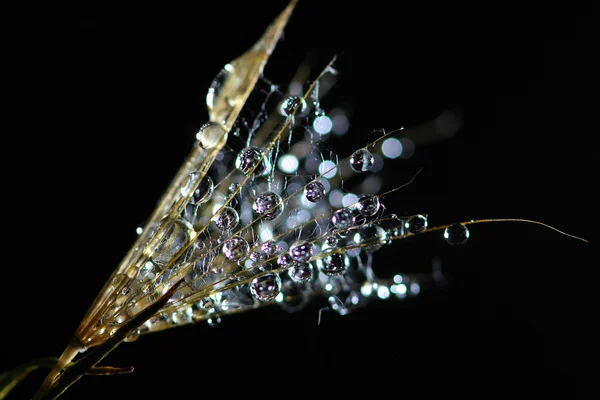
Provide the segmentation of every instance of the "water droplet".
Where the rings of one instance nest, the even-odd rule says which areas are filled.
[[[370,195],[362,195],[359,199],[359,203],[357,204],[357,208],[360,214],[366,217],[370,217],[375,215],[379,211],[380,205],[379,197]]]
[[[355,216],[352,210],[345,208],[335,211],[332,217],[332,222],[335,228],[340,229],[345,229],[349,228],[353,226],[355,221]]]
[[[196,139],[197,139],[200,146],[205,149],[211,149],[225,143],[227,139],[227,133],[221,125],[217,123],[212,122],[208,122],[201,127],[199,131],[196,135]]]
[[[302,263],[309,261],[312,256],[313,251],[312,244],[302,240],[293,243],[290,247],[289,253],[294,261]]]
[[[260,301],[270,301],[274,299],[280,292],[282,283],[280,278],[278,274],[266,274],[254,278],[250,285],[250,291],[253,297]]]
[[[467,226],[463,224],[457,223],[447,227],[444,231],[443,236],[448,243],[452,245],[461,245],[465,244],[468,240],[470,236],[470,232]]]
[[[304,194],[305,194],[306,199],[313,203],[318,202],[325,197],[326,193],[325,187],[321,182],[317,181],[312,181],[306,185]]]
[[[221,230],[229,230],[236,226],[239,222],[239,216],[236,210],[230,207],[223,207],[221,211],[217,217],[215,221],[216,226]]]
[[[259,148],[249,147],[242,150],[238,155],[235,162],[236,168],[246,175],[249,175],[254,168],[253,176],[262,176],[267,174],[270,172],[271,168],[270,162],[267,157],[263,157],[264,153]]]
[[[228,190],[230,195],[234,192],[239,188],[240,184],[236,182],[234,182],[229,185]]]
[[[297,109],[295,116],[298,117],[303,117],[308,115],[308,106],[305,100],[298,96],[288,96],[282,103],[280,109],[281,114],[285,117],[291,116],[295,109]]]
[[[245,256],[249,251],[249,246],[246,240],[239,236],[232,236],[224,243],[223,248],[223,253],[228,259],[233,260],[238,260]]]
[[[268,241],[262,244],[261,249],[264,253],[270,256],[271,255],[275,254],[277,250],[277,245],[275,241],[271,240]]]
[[[193,199],[194,204],[198,205],[209,201],[213,194],[214,186],[212,179],[208,175],[203,178],[194,192],[192,196],[192,201]]]
[[[339,239],[337,235],[333,234],[326,238],[326,242],[325,242],[328,247],[335,247],[338,243]]]
[[[288,270],[288,274],[291,280],[295,282],[302,283],[306,283],[313,279],[313,270],[312,266],[308,263],[296,263]]]
[[[272,220],[278,217],[282,214],[283,210],[283,205],[282,200],[280,196],[273,192],[265,192],[260,194],[256,200],[253,205],[253,209],[257,215],[265,220]]]
[[[369,224],[361,227],[355,234],[353,238],[354,242],[362,248],[369,252],[373,252],[378,250],[386,243],[387,239],[387,233],[381,226],[374,224]]]
[[[175,255],[187,245],[193,233],[192,225],[183,219],[179,219],[173,220],[166,218],[159,223],[159,227],[156,232],[162,235],[159,243],[152,255],[152,261],[159,265],[165,265],[171,261]]]
[[[423,231],[427,228],[428,222],[427,217],[419,214],[420,215],[415,215],[410,217],[405,221],[404,226],[407,231],[413,234],[416,234]]]
[[[346,254],[342,253],[332,253],[318,260],[317,264],[319,268],[325,275],[330,276],[335,276],[343,274],[346,271],[350,264],[349,258]]]
[[[349,160],[350,165],[352,169],[356,172],[365,172],[371,169],[374,163],[374,158],[370,151],[365,149],[359,149],[353,153]]]
[[[278,266],[285,269],[291,267],[294,261],[291,255],[287,253],[285,253],[278,257],[277,262]]]
[[[231,64],[226,64],[219,72],[215,77],[211,83],[208,90],[206,98],[206,102],[209,112],[213,110],[216,104],[222,88],[227,80],[235,70]]]

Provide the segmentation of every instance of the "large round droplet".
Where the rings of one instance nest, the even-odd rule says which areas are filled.
[[[217,217],[215,221],[216,226],[221,230],[229,230],[236,226],[239,222],[239,216],[236,210],[230,207],[223,207],[221,211]]]
[[[278,274],[266,274],[254,278],[250,285],[250,291],[253,297],[260,301],[270,301],[274,299],[280,292],[282,283],[280,278]]]
[[[253,209],[257,216],[265,220],[272,220],[278,217],[282,214],[284,207],[280,196],[273,192],[264,192],[258,196],[253,205]]]
[[[261,249],[264,253],[270,256],[273,255],[277,252],[277,245],[275,241],[271,240],[268,241],[262,244]]]
[[[194,191],[189,201],[190,204],[201,204],[207,202],[211,197],[213,193],[214,187],[213,181],[210,177],[205,175],[195,189],[194,188],[200,177],[200,172],[192,172],[183,181],[180,191],[183,197],[187,197],[193,189]]]
[[[223,253],[225,257],[231,260],[238,260],[244,257],[249,251],[249,245],[246,240],[239,236],[232,236],[224,243],[223,248]]]
[[[188,243],[193,232],[193,228],[188,222],[183,219],[179,219],[173,220],[166,218],[159,223],[159,227],[157,230],[157,234],[162,236],[152,255],[152,261],[159,265],[164,265],[170,262],[174,256],[180,252]]]
[[[331,276],[335,276],[343,274],[346,271],[350,264],[349,257],[344,253],[332,253],[318,260],[317,264],[320,270],[326,275]]]
[[[208,122],[201,127],[199,131],[196,135],[196,139],[197,139],[200,146],[205,149],[211,149],[225,143],[227,139],[227,133],[221,125],[217,123],[212,122]]]
[[[359,149],[353,153],[349,160],[350,165],[352,169],[356,172],[364,172],[369,171],[372,167],[374,163],[374,158],[372,154],[369,150],[363,149]]]
[[[313,277],[313,270],[312,266],[308,263],[296,263],[288,270],[288,274],[291,280],[295,282],[301,283],[305,283],[311,281]]]
[[[270,163],[266,156],[263,158],[264,152],[258,148],[253,147],[249,147],[242,150],[238,155],[235,162],[236,168],[246,175],[248,175],[253,171],[253,176],[262,176],[268,174],[271,169]]]
[[[467,226],[461,223],[457,223],[447,227],[444,231],[443,236],[448,243],[452,245],[461,245],[465,244],[468,240],[470,236],[470,232]]]
[[[370,224],[362,227],[356,232],[353,239],[356,244],[360,246],[368,252],[373,252],[378,250],[386,243],[387,239],[387,233],[385,229],[378,225],[374,224]]]
[[[307,200],[313,203],[318,202],[325,197],[326,193],[325,187],[321,182],[317,181],[312,181],[306,185],[304,194]]]
[[[379,211],[380,205],[379,196],[364,195],[359,198],[359,203],[357,204],[357,208],[360,214],[366,217],[370,217],[375,215]]]
[[[286,269],[292,266],[294,262],[294,261],[291,255],[287,253],[283,254],[277,258],[277,263],[280,268],[282,268]]]
[[[291,116],[296,108],[297,110],[295,116],[298,117],[303,117],[307,115],[309,110],[306,101],[302,98],[298,96],[288,96],[282,103],[280,109],[281,114],[285,117]]]
[[[406,220],[404,224],[404,228],[409,232],[413,234],[419,233],[423,231],[427,228],[428,222],[427,217],[419,214],[420,215],[415,215],[410,217]]]
[[[297,241],[293,243],[290,247],[289,253],[294,261],[301,263],[309,261],[312,256],[312,244],[302,240],[301,241]]]
[[[355,216],[353,211],[346,208],[336,210],[332,217],[332,222],[335,228],[340,229],[345,229],[349,228],[353,226],[355,221]]]

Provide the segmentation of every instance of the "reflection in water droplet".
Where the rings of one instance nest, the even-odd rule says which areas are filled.
[[[465,244],[468,240],[470,236],[470,232],[467,226],[463,224],[457,223],[452,225],[451,225],[444,230],[443,236],[448,243],[452,245],[461,245]]]
[[[271,168],[270,162],[267,157],[263,157],[264,153],[259,148],[249,147],[242,150],[238,155],[235,162],[236,168],[246,175],[249,175],[254,168],[253,176],[262,176],[267,174],[270,172]]]
[[[419,214],[420,215],[416,215],[409,217],[405,222],[404,227],[409,233],[415,234],[424,231],[427,227],[428,224],[427,217]]]
[[[206,103],[209,111],[213,109],[216,103],[217,98],[218,98],[222,88],[228,78],[235,70],[231,64],[226,64],[223,68],[215,77],[211,83],[208,90],[206,98]]]
[[[303,98],[296,96],[288,96],[282,103],[280,109],[281,114],[285,117],[291,116],[295,109],[297,108],[296,112],[295,117],[303,117],[308,115],[308,106],[306,102]]]
[[[159,243],[152,255],[152,261],[156,264],[165,265],[171,261],[174,256],[187,245],[193,232],[193,228],[187,221],[180,219],[172,220],[165,218],[159,224],[159,228],[157,232],[162,235]]]
[[[217,217],[215,221],[216,226],[221,230],[229,230],[236,226],[239,222],[239,216],[236,210],[230,207],[223,207],[221,211]]]
[[[281,289],[281,280],[278,274],[266,274],[254,278],[250,285],[250,291],[253,297],[260,301],[270,301],[274,299],[279,293]]]
[[[378,211],[380,207],[380,202],[378,196],[364,195],[359,198],[359,203],[357,204],[357,208],[360,214],[366,217],[370,217],[375,215]]]
[[[374,158],[370,151],[363,149],[359,149],[353,153],[349,160],[350,165],[352,169],[356,172],[365,172],[369,170],[373,167],[374,162]]]
[[[199,131],[196,135],[199,145],[203,148],[208,150],[217,147],[220,143],[224,143],[227,139],[227,133],[221,125],[213,122],[208,122],[201,127]]]
[[[325,197],[326,193],[325,187],[321,182],[317,181],[312,181],[306,185],[304,194],[305,194],[306,199],[313,203],[318,202]]]
[[[302,240],[301,241],[297,241],[293,243],[290,247],[289,253],[294,261],[302,263],[309,261],[312,256],[312,244]]]
[[[332,222],[335,228],[340,229],[345,229],[349,228],[353,226],[355,221],[355,216],[352,210],[345,208],[335,211],[332,217]]]
[[[343,274],[346,271],[350,264],[349,257],[344,253],[334,253],[326,256],[321,259],[317,260],[317,265],[322,272],[326,275],[331,276],[335,276]]]
[[[309,282],[313,277],[313,270],[312,266],[308,263],[295,263],[288,271],[289,276],[294,282],[303,283]]]
[[[355,234],[353,239],[356,244],[360,246],[368,252],[373,252],[378,250],[386,243],[387,239],[387,233],[381,226],[374,224],[369,224],[361,227]]]
[[[253,209],[258,217],[262,218],[265,220],[272,220],[276,218],[282,214],[284,207],[280,196],[273,192],[265,192],[260,194],[256,200],[253,205]]]
[[[223,248],[223,253],[228,259],[233,260],[239,260],[247,254],[249,250],[249,246],[246,240],[239,236],[232,236],[224,243]]]

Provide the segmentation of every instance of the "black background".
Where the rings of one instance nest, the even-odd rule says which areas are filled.
[[[17,121],[8,131],[5,156],[19,160],[6,168],[8,237],[0,297],[4,305],[0,370],[37,357],[59,354],[100,288],[134,240],[134,228],[144,220],[192,144],[195,133],[207,119],[204,93],[217,71],[251,45],[286,2],[234,3],[216,2],[80,5],[68,3],[42,25],[26,19],[19,32],[30,34],[35,47],[22,46],[23,66],[6,78],[19,88],[8,115]],[[436,256],[457,283],[450,289],[403,302],[378,302],[343,318],[326,311],[317,326],[318,304],[300,314],[287,314],[276,307],[225,318],[217,329],[201,324],[146,336],[134,343],[122,345],[104,361],[108,365],[136,367],[134,375],[84,378],[64,394],[64,399],[113,398],[207,398],[215,396],[299,397],[458,396],[465,398],[575,398],[582,395],[591,323],[591,246],[535,225],[509,223],[473,226],[471,241],[463,248],[448,247],[437,234],[426,235],[383,248],[374,258],[379,268],[402,272],[427,271]],[[301,1],[264,75],[274,82],[285,84],[308,54],[319,68],[337,53],[340,82],[323,105],[354,104],[349,135],[331,145],[343,156],[372,139],[372,130],[416,126],[451,108],[462,115],[463,125],[456,135],[447,141],[417,148],[414,158],[387,163],[383,173],[390,187],[408,181],[421,166],[423,170],[414,184],[386,199],[387,208],[399,214],[428,213],[432,225],[485,217],[530,218],[591,239],[592,138],[597,131],[592,38],[593,11],[590,5],[454,4],[372,1],[364,3]],[[45,375],[33,373],[13,394],[15,399],[29,397]]]

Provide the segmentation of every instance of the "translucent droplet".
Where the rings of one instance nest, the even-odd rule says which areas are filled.
[[[236,226],[239,222],[239,216],[236,210],[230,207],[223,207],[221,211],[217,217],[215,221],[216,226],[221,230],[229,230]]]
[[[468,240],[470,236],[470,232],[467,226],[463,224],[457,223],[447,227],[444,231],[443,236],[448,243],[452,245],[461,245],[465,244]]]
[[[261,249],[264,253],[270,256],[271,255],[275,254],[277,250],[277,245],[275,241],[271,240],[268,241],[262,244]]]
[[[291,267],[294,261],[291,255],[287,253],[285,253],[278,257],[277,262],[278,266],[281,268],[286,268],[284,269]]]
[[[413,234],[419,233],[426,229],[428,224],[427,217],[419,214],[420,215],[415,215],[410,217],[406,220],[404,224],[404,228],[409,232]]]
[[[326,193],[325,187],[321,182],[317,181],[312,181],[306,185],[304,194],[307,200],[313,203],[318,202],[325,197]]]
[[[325,243],[329,247],[335,247],[338,243],[339,239],[337,235],[333,234],[333,235],[328,236]]]
[[[357,208],[360,214],[366,217],[370,217],[375,215],[379,211],[380,205],[379,196],[364,195],[359,198],[359,203],[357,204]]]
[[[211,149],[225,143],[227,139],[227,133],[221,125],[217,123],[212,122],[208,122],[201,127],[199,131],[196,135],[196,139],[197,139],[200,146],[205,149]]]
[[[206,103],[209,110],[212,111],[215,106],[217,100],[224,84],[234,71],[234,67],[230,64],[226,64],[222,70],[217,74],[211,83],[208,90],[206,98]]]
[[[162,235],[159,243],[152,255],[152,261],[157,264],[164,265],[170,262],[176,254],[180,252],[185,247],[189,241],[193,232],[193,228],[188,222],[183,219],[172,220],[165,218],[159,223],[158,234]]]
[[[356,172],[365,172],[370,170],[373,166],[374,162],[374,158],[372,154],[369,150],[363,149],[359,149],[353,153],[349,160],[350,165],[352,169]]]
[[[194,192],[192,196],[192,201],[193,199],[194,204],[200,204],[205,203],[211,199],[213,193],[214,185],[212,180],[208,175],[203,178]]]
[[[312,256],[313,251],[312,244],[302,240],[293,243],[290,247],[289,253],[295,262],[303,263],[309,261]]]
[[[253,147],[249,147],[242,150],[238,155],[235,162],[236,168],[246,175],[249,175],[254,168],[253,176],[262,176],[268,174],[271,169],[270,162],[264,155],[263,151],[258,148]]]
[[[355,221],[355,216],[352,210],[345,208],[335,211],[332,217],[332,222],[335,228],[340,229],[345,229],[349,228],[353,226]]]
[[[298,117],[303,117],[308,115],[308,106],[305,100],[298,96],[288,96],[282,103],[280,109],[281,114],[285,117],[291,116],[295,109],[297,109],[295,116]]]
[[[374,224],[369,224],[361,227],[355,234],[353,239],[356,244],[360,246],[368,252],[373,252],[380,249],[387,240],[387,233],[381,226]]]
[[[325,275],[330,276],[335,276],[343,274],[347,269],[349,267],[350,263],[348,256],[344,253],[332,253],[318,260],[317,264],[319,268]]]
[[[278,217],[282,214],[284,207],[280,196],[273,192],[264,192],[258,196],[253,205],[253,209],[258,217],[260,217],[265,220],[272,220]]]
[[[246,256],[249,251],[249,246],[246,240],[239,236],[232,236],[224,243],[223,248],[223,253],[228,259],[233,260],[238,260]]]
[[[255,263],[259,263],[264,262],[267,258],[266,254],[264,252],[260,251],[254,251],[250,254],[249,258]]]
[[[288,270],[288,274],[291,280],[295,282],[302,283],[306,283],[312,280],[313,276],[313,270],[312,266],[308,263],[296,263]]]
[[[250,285],[250,291],[253,297],[260,301],[271,301],[279,294],[281,290],[281,286],[282,282],[278,274],[266,274],[254,278]]]

